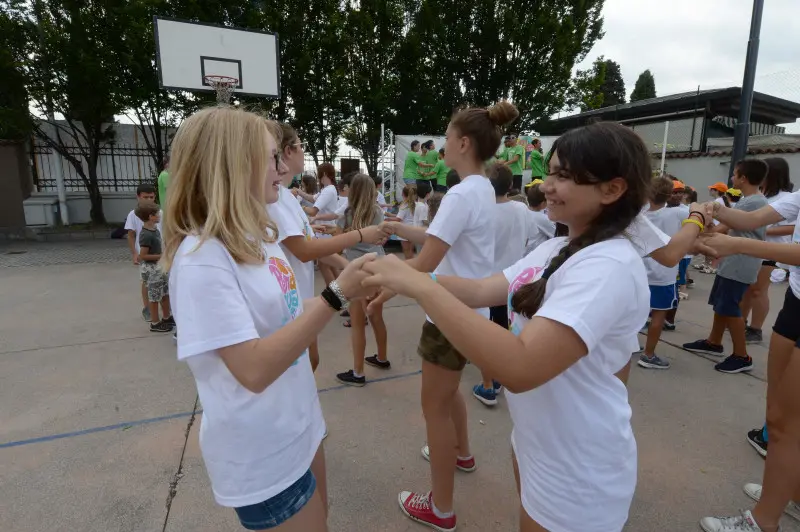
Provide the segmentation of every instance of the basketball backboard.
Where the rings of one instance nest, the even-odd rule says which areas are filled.
[[[209,75],[229,76],[240,80],[236,88],[236,94],[267,97],[280,97],[279,57],[278,38],[277,34],[245,29],[159,17],[154,17],[156,49],[160,84],[162,88],[191,91],[214,91],[212,87],[204,78]]]

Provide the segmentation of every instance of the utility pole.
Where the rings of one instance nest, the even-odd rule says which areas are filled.
[[[734,140],[731,163],[729,171],[729,187],[731,184],[731,180],[736,162],[744,157],[747,152],[753,94],[758,55],[761,25],[764,0],[754,0],[744,75],[741,96],[739,117],[734,129]]]

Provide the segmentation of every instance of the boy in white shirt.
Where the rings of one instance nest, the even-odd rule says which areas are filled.
[[[651,369],[669,369],[670,363],[655,354],[655,350],[663,330],[667,313],[677,307],[678,302],[676,282],[678,273],[678,265],[671,267],[663,266],[650,257],[644,257],[644,262],[647,273],[650,295],[651,318],[645,348],[638,361],[639,366]],[[674,196],[680,199],[676,192],[682,192],[682,186],[678,188],[668,176],[662,176],[655,179],[652,186],[651,201],[649,209],[645,214],[654,225],[670,237],[678,232],[689,215],[689,208],[681,207],[666,208],[666,203]]]
[[[140,265],[139,254],[139,237],[144,223],[135,215],[135,209],[132,209],[127,216],[124,229],[128,231],[127,238],[133,264]],[[137,206],[155,202],[156,194],[155,187],[151,184],[147,183],[139,184],[136,190],[137,200]],[[143,321],[151,322],[151,316],[149,308],[149,302],[146,284],[143,280],[141,286],[141,299],[143,307],[141,313]],[[160,232],[160,222],[157,224]]]

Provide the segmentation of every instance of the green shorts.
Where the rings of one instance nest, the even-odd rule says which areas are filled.
[[[423,326],[418,348],[418,354],[426,361],[441,367],[455,371],[461,371],[465,366],[467,361],[465,357],[459,353],[456,349],[435,325],[427,320]]]

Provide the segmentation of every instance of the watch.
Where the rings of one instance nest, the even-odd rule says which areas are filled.
[[[349,305],[349,300],[344,295],[341,289],[336,281],[333,281],[322,291],[321,296],[330,307],[337,312],[347,308]]]

